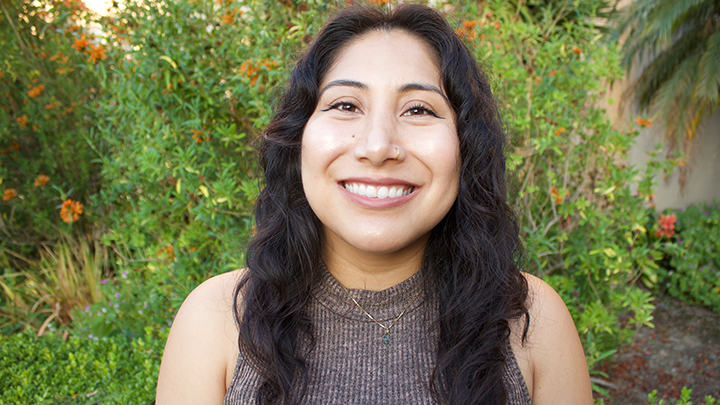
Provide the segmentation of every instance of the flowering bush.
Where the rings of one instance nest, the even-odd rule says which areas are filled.
[[[92,15],[79,0],[55,1],[22,1],[0,1],[0,52],[3,62],[0,66],[0,194],[0,264],[16,269],[26,268],[36,256],[40,245],[53,242],[61,232],[69,231],[70,224],[82,220],[82,204],[98,190],[99,180],[96,154],[86,139],[97,121],[93,105],[100,91],[98,75],[105,47],[84,28]],[[63,202],[71,196],[73,203],[66,207]]]
[[[626,166],[626,155],[644,121],[623,130],[613,128],[605,111],[598,107],[605,94],[607,82],[620,77],[619,59],[615,45],[599,41],[598,30],[591,22],[596,15],[589,9],[583,18],[569,18],[561,25],[554,22],[563,17],[562,10],[548,7],[533,19],[521,17],[503,1],[489,1],[482,10],[476,3],[469,3],[460,11],[459,33],[475,51],[478,59],[488,65],[495,76],[496,91],[502,101],[511,142],[508,152],[509,164],[516,181],[513,200],[521,222],[522,237],[526,244],[528,255],[526,270],[539,276],[556,288],[567,304],[582,338],[590,366],[612,355],[618,344],[632,336],[634,328],[650,323],[652,308],[650,294],[633,286],[639,279],[649,283],[655,278],[661,253],[653,243],[650,228],[652,212],[646,208],[652,196],[652,175],[662,168],[662,162],[654,160],[643,170]]]
[[[95,113],[105,117],[94,136],[94,142],[109,153],[102,155],[103,188],[92,203],[102,207],[110,224],[105,240],[118,254],[115,284],[124,299],[111,307],[106,303],[95,305],[79,317],[87,317],[88,332],[98,336],[118,331],[133,335],[148,321],[166,326],[187,294],[207,277],[244,266],[243,248],[251,229],[251,210],[260,184],[251,141],[268,122],[271,111],[271,89],[283,83],[293,53],[316,31],[322,20],[316,16],[328,8],[327,2],[204,1],[178,1],[130,0],[99,21],[105,28],[107,74],[102,79],[104,94]]]
[[[675,243],[666,245],[665,250],[666,257],[665,268],[660,271],[661,286],[665,288],[670,295],[677,298],[704,305],[720,313],[720,238],[716,237],[720,234],[720,203],[715,202],[689,206],[672,214],[663,214],[658,217],[659,227],[657,231],[664,238],[673,238]]]

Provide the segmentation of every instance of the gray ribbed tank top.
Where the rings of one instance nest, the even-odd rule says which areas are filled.
[[[434,366],[437,333],[429,326],[437,316],[435,306],[427,302],[428,294],[422,292],[390,331],[390,344],[383,344],[384,330],[372,321],[356,306],[329,272],[325,271],[324,277],[313,294],[315,298],[307,308],[314,323],[316,346],[306,360],[310,377],[304,402],[308,404],[414,404],[433,404],[429,389],[429,379]],[[423,288],[423,279],[419,272],[398,285],[382,291],[350,290],[351,294],[366,311],[387,327]],[[240,354],[231,383],[226,395],[224,405],[255,404],[255,393],[262,380]],[[508,349],[507,364],[504,380],[508,392],[510,405],[531,405],[530,395],[512,351]]]

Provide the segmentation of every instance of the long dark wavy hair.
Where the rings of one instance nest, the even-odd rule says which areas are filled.
[[[303,191],[300,160],[302,135],[306,124],[316,107],[322,80],[341,52],[349,43],[374,30],[400,30],[411,34],[427,44],[435,53],[444,89],[455,114],[461,157],[460,184],[457,198],[449,212],[432,231],[420,269],[430,283],[439,303],[439,337],[436,362],[429,385],[432,397],[440,404],[505,404],[507,395],[502,379],[509,342],[510,320],[524,317],[526,334],[529,319],[525,304],[529,288],[517,265],[522,255],[515,218],[507,203],[504,148],[507,141],[487,77],[442,15],[426,6],[400,5],[390,11],[361,5],[341,10],[327,23],[297,62],[272,120],[264,132],[260,149],[260,162],[266,181],[255,206],[256,235],[246,250],[248,271],[236,288],[235,316],[239,323],[239,345],[244,358],[252,364],[264,381],[256,395],[258,404],[296,404],[302,402],[308,378],[305,360],[314,347],[312,322],[305,310],[322,270],[321,252],[324,241],[322,225],[310,207]]]

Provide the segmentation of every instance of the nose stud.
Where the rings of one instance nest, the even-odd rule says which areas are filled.
[[[396,156],[394,158],[395,160],[399,160],[400,155],[400,151],[398,147],[396,146],[395,145],[396,152]]]

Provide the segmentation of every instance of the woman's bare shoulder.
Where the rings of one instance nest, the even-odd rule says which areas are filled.
[[[512,346],[522,370],[534,404],[538,405],[549,404],[592,404],[592,395],[588,371],[582,346],[574,324],[566,305],[554,289],[542,280],[530,274],[524,274],[529,286],[528,298],[526,303],[530,318],[530,322],[525,342],[520,340],[526,323],[518,321],[512,324]]]
[[[238,354],[237,338],[238,332],[233,310],[233,304],[235,300],[235,286],[246,271],[238,270],[212,277],[193,290],[184,301],[174,320],[164,351],[157,387],[157,403],[217,404],[222,403],[226,389],[232,377],[232,373]]]

